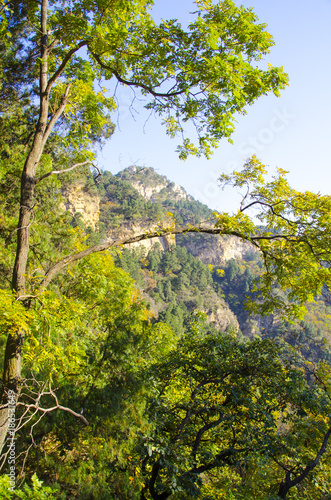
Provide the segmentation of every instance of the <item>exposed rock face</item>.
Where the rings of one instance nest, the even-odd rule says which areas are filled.
[[[205,311],[208,317],[208,322],[214,324],[216,328],[223,332],[230,328],[237,332],[239,329],[239,324],[237,318],[226,303],[218,300],[217,304],[212,308]]]
[[[129,248],[144,247],[148,252],[157,241],[166,251],[171,245],[185,246],[190,253],[206,264],[219,265],[233,258],[241,258],[246,252],[255,251],[253,246],[234,237],[221,237],[197,233],[193,235],[173,236],[165,236],[153,239],[148,239],[129,245]],[[132,166],[125,171],[132,186],[147,200],[154,201],[162,195],[166,198],[174,201],[183,200],[193,200],[182,187],[168,181],[166,177],[158,175],[151,169],[142,169],[148,173],[147,180],[139,178],[139,167]],[[62,208],[69,211],[73,214],[81,214],[83,222],[94,230],[98,228],[100,200],[98,194],[92,194],[86,189],[83,181],[77,181],[74,185],[65,188],[63,192],[64,202]],[[157,224],[129,221],[122,224],[120,228],[109,232],[108,237],[124,238],[155,230],[159,227],[165,227],[168,222]]]
[[[157,230],[161,226],[157,224],[146,224],[135,222],[128,222],[123,224],[118,228],[114,230],[109,231],[108,236],[110,238],[115,238],[122,239],[141,234]],[[156,238],[143,240],[142,241],[126,245],[126,248],[133,249],[138,247],[143,248],[148,252],[152,248],[155,243],[159,243],[164,251],[168,250],[171,245],[176,245],[175,235],[169,235]]]
[[[80,213],[83,221],[86,225],[92,227],[93,231],[97,229],[97,225],[99,221],[99,214],[100,198],[97,196],[90,193],[84,189],[85,182],[75,182],[75,185],[65,188],[63,192],[63,196],[64,200],[63,205],[63,209],[70,211],[73,215]]]
[[[241,324],[241,330],[244,336],[249,338],[253,338],[256,334],[260,335],[261,333],[270,331],[278,325],[280,325],[280,320],[277,316],[270,314],[272,315],[266,316],[251,315],[246,321]]]
[[[126,246],[131,249],[139,247],[145,249],[146,255],[155,243],[159,243],[164,251],[168,250],[170,246],[175,245],[184,246],[194,256],[206,264],[220,265],[231,259],[241,258],[247,252],[255,251],[253,246],[234,237],[222,237],[198,233],[175,236],[161,236],[157,238],[143,240]],[[125,171],[125,178],[147,201],[158,202],[165,200],[178,201],[182,200],[187,201],[194,200],[179,186],[170,182],[164,177],[157,174],[151,169],[143,169],[144,178],[140,178],[138,167],[131,167]],[[77,180],[74,185],[64,188],[63,193],[64,200],[63,209],[70,211],[72,215],[81,214],[82,219],[85,224],[97,231],[99,219],[100,198],[97,193],[92,193],[85,188],[85,182]],[[204,307],[204,311],[207,315],[208,321],[221,331],[232,329],[238,332],[239,328],[238,319],[229,307],[227,303],[213,292],[207,302],[208,308]],[[175,222],[170,218],[161,222],[152,223],[148,220],[125,221],[116,229],[108,230],[107,237],[111,238],[122,239],[154,231],[170,226]],[[259,318],[253,318],[246,325],[245,336],[252,336],[259,328]],[[158,314],[157,307],[154,313]]]
[[[126,169],[126,174],[130,177],[126,179],[146,200],[154,202],[157,201],[158,195],[162,190],[166,190],[166,197],[174,201],[185,200],[192,199],[181,186],[169,181],[165,176],[160,176],[150,169],[140,169],[140,167],[132,166]],[[142,170],[146,172],[150,171],[154,173],[155,178],[147,181],[136,176]]]
[[[195,234],[193,235],[186,235],[177,237],[177,243],[185,247],[192,255],[200,260],[205,264],[218,265],[224,264],[228,260],[240,258],[246,253],[251,252],[256,252],[256,248],[248,242],[244,242],[238,238],[231,236],[225,236],[223,237],[205,234]]]

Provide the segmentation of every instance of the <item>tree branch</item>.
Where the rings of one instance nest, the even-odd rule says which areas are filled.
[[[187,474],[193,473],[196,474],[200,474],[207,471],[211,470],[214,468],[222,466],[219,462],[224,461],[224,465],[228,463],[233,455],[243,452],[250,451],[248,448],[244,448],[236,449],[233,447],[224,450],[218,454],[217,454],[216,458],[207,464],[202,465],[198,467],[194,467],[187,472]]]
[[[101,59],[99,55],[92,52],[91,54],[97,62],[102,68],[112,72],[113,74],[119,82],[128,86],[132,86],[142,88],[155,97],[164,97],[166,98],[178,96],[184,93],[186,91],[182,90],[173,92],[169,92],[165,93],[157,92],[147,85],[141,82],[129,81],[122,78],[114,68],[112,68],[101,61]]]
[[[48,81],[47,86],[44,92],[48,95],[51,89],[51,88],[55,82],[61,75],[66,67],[71,58],[79,49],[88,44],[88,40],[83,40],[83,41],[79,43],[76,47],[70,50],[65,56],[62,62],[59,67]],[[54,44],[55,40],[53,43]]]
[[[243,235],[235,231],[225,231],[221,228],[211,227],[205,227],[201,226],[184,226],[176,228],[171,228],[161,229],[122,239],[117,239],[109,240],[103,243],[87,248],[84,250],[66,257],[49,268],[46,272],[40,287],[42,291],[47,287],[53,278],[64,268],[71,263],[95,253],[104,251],[110,248],[120,247],[148,239],[158,238],[171,235],[190,233],[198,233],[196,232],[211,234],[226,234],[236,236],[245,239]],[[250,238],[246,238],[248,242]]]
[[[164,492],[160,494],[156,492],[155,485],[160,468],[161,470],[160,460],[158,460],[153,465],[148,487],[149,487],[149,491],[153,499],[154,500],[166,500],[171,494],[172,493],[168,491],[164,491]]]
[[[72,85],[68,84],[62,97],[60,105],[51,118],[49,122],[43,135],[42,144],[42,149],[43,149],[52,130],[55,124],[62,114],[64,110],[68,100],[70,88],[71,86]]]
[[[194,458],[194,461],[196,461],[196,456],[198,449],[199,446],[204,433],[209,430],[217,426],[221,423],[223,418],[223,414],[221,412],[220,415],[218,419],[210,422],[206,424],[201,428],[199,430],[196,437],[192,450],[192,454]]]
[[[282,239],[292,242],[299,241],[292,236],[285,235],[259,236],[247,236],[237,231],[228,230],[221,227],[214,227],[209,224],[204,225],[200,224],[197,226],[183,226],[163,228],[159,228],[155,230],[138,235],[120,239],[110,239],[100,244],[93,246],[74,254],[69,255],[52,266],[47,270],[40,286],[41,291],[45,289],[56,275],[64,268],[71,263],[95,253],[104,251],[110,248],[116,248],[135,243],[145,240],[150,239],[163,237],[171,235],[191,233],[202,233],[216,235],[225,235],[236,236],[242,240],[250,243],[262,252],[258,241]]]
[[[36,180],[36,184],[48,177],[52,175],[56,175],[65,173],[84,165],[90,164],[98,171],[98,175],[94,178],[96,179],[101,175],[101,171],[100,170],[94,163],[89,160],[87,160],[87,161],[75,164],[67,169],[55,171],[52,171],[45,174]]]
[[[88,427],[89,423],[85,417],[81,414],[76,412],[69,407],[65,407],[59,404],[57,397],[53,390],[51,388],[50,381],[49,384],[49,393],[43,393],[39,394],[37,400],[35,404],[27,404],[20,402],[17,403],[17,405],[24,406],[27,412],[31,408],[37,410],[34,414],[39,411],[45,414],[53,411],[58,409],[67,412],[80,419]],[[42,408],[39,404],[41,397],[46,395],[49,394],[54,398],[55,402],[55,406],[48,408]]]
[[[0,9],[0,14],[7,8],[8,8],[10,4],[9,2],[5,2],[1,8]]]
[[[287,492],[293,487],[302,482],[315,467],[326,450],[327,445],[331,434],[331,428],[329,428],[324,437],[321,447],[316,456],[315,459],[310,462],[304,469],[301,474],[292,480],[291,479],[291,470],[286,475],[285,482],[281,483],[279,490],[278,495],[282,500],[286,500]]]

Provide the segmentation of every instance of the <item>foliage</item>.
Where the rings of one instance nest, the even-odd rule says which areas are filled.
[[[42,500],[60,498],[57,493],[59,493],[57,488],[54,489],[50,487],[43,486],[42,481],[39,480],[36,474],[34,474],[31,479],[32,487],[31,489],[27,484],[21,489],[11,490],[10,480],[9,480],[8,476],[0,476],[0,494],[2,499],[7,500],[14,500],[18,499],[25,500]]]
[[[125,248],[115,262],[133,277],[141,290],[151,298],[151,303],[160,320],[170,325],[177,335],[182,335],[186,329],[185,325],[191,313],[196,310],[207,312],[211,315],[224,304],[223,300],[213,289],[213,283],[209,267],[191,255],[185,248],[178,246],[171,246],[166,252],[162,251],[157,243],[146,255],[144,251],[130,251]]]
[[[149,407],[150,415],[155,425],[154,432],[142,443],[146,450],[145,463],[146,498],[170,497],[179,498],[204,498],[207,493],[218,498],[247,498],[262,499],[275,497],[284,476],[284,470],[291,470],[295,478],[315,456],[329,427],[330,395],[320,384],[322,378],[326,384],[329,374],[320,378],[316,372],[309,385],[303,376],[303,371],[309,372],[302,359],[280,342],[256,339],[250,342],[241,343],[228,334],[204,334],[199,321],[195,320],[190,331],[180,339],[178,346],[163,363],[155,365],[153,375],[160,379]],[[324,484],[309,483],[309,494],[328,491],[329,477]],[[320,465],[323,470],[327,470],[328,454]],[[232,497],[228,495],[229,484],[232,484]],[[313,498],[304,494],[299,498]]]
[[[58,117],[53,135],[57,137],[58,156],[66,163],[70,154],[77,162],[88,156],[88,149],[92,144],[107,138],[113,129],[109,117],[115,106],[115,100],[107,95],[107,90],[103,84],[96,88],[94,81],[111,79],[141,90],[142,94],[151,98],[147,106],[164,117],[168,132],[172,137],[183,130],[183,123],[192,120],[196,123],[199,137],[197,145],[193,145],[187,135],[179,149],[181,157],[186,158],[189,153],[208,155],[221,137],[229,137],[234,129],[234,113],[239,112],[245,113],[246,104],[251,104],[259,97],[271,91],[277,95],[287,83],[287,76],[280,67],[262,70],[256,62],[269,52],[274,40],[250,9],[238,8],[229,0],[220,3],[198,2],[198,15],[186,32],[176,20],[165,21],[157,26],[149,13],[152,4],[151,0],[118,0],[107,6],[103,2],[60,4],[52,1],[47,21],[49,50],[47,54],[47,62],[52,88],[50,99],[51,106],[55,111],[65,93],[66,84],[70,84],[70,94],[65,113]],[[24,3],[11,2],[2,12],[3,26],[7,25],[11,36],[7,37],[5,29],[1,40],[7,51],[3,52],[2,63],[6,77],[3,82],[4,95],[8,100],[12,97],[11,84],[19,95],[37,94],[36,81],[39,69],[33,58],[39,35],[39,5],[31,1],[27,7]]]
[[[285,315],[303,316],[304,312],[303,304],[312,301],[331,287],[330,260],[330,219],[331,197],[309,192],[299,192],[291,188],[286,178],[286,172],[280,169],[270,181],[265,180],[266,169],[254,155],[245,165],[243,171],[221,175],[221,181],[225,184],[230,184],[235,187],[242,188],[244,192],[240,210],[234,215],[223,213],[217,215],[217,226],[227,233],[237,234],[254,243],[262,253],[265,270],[262,276],[255,296],[263,301],[262,307],[258,300],[249,302],[251,309],[256,312],[261,311],[267,313],[278,309],[283,311]],[[253,220],[258,220],[263,226],[257,226]],[[278,289],[287,292],[285,296],[278,292]],[[252,210],[252,215],[246,215],[248,210]]]
[[[214,266],[213,271],[213,280],[219,290],[225,298],[231,309],[237,317],[241,327],[242,331],[246,330],[250,319],[251,313],[246,306],[247,296],[254,296],[253,291],[254,281],[258,280],[261,274],[262,261],[258,252],[244,255],[242,259],[231,259],[224,264],[219,266]]]
[[[100,209],[100,221],[108,231],[119,226],[123,222],[139,220],[144,220],[145,223],[157,220],[163,217],[165,213],[160,204],[145,200],[132,186],[129,182],[105,172],[101,179],[101,181],[98,185],[99,193],[101,189],[104,194],[102,198]]]
[[[97,185],[101,200],[100,209],[100,222],[105,231],[104,235],[109,231],[122,225],[139,221],[140,224],[153,225],[157,222],[161,223],[168,218],[170,213],[172,219],[178,224],[194,224],[213,217],[211,210],[201,203],[193,199],[182,199],[178,199],[178,195],[166,177],[158,175],[152,168],[130,167],[114,176],[104,171]],[[147,201],[138,191],[139,185],[146,189],[151,188],[153,194]]]
[[[121,262],[153,296],[162,323],[155,317],[126,272],[116,267],[106,245],[86,246],[107,236],[108,226],[143,218],[157,219],[169,211],[166,190],[174,192],[175,209],[169,215],[173,225],[211,218],[208,209],[197,202],[191,215],[187,199],[177,200],[174,185],[160,190],[157,203],[146,202],[125,179],[105,174],[97,188],[87,167],[93,165],[96,149],[115,131],[111,116],[116,106],[116,92],[111,98],[105,84],[108,79],[142,93],[147,108],[162,116],[169,136],[181,135],[183,140],[177,151],[183,160],[190,154],[209,156],[221,138],[231,138],[236,113],[246,113],[246,107],[270,91],[278,95],[288,82],[282,67],[263,70],[260,61],[273,44],[272,38],[250,8],[236,7],[233,1],[198,0],[194,18],[185,31],[175,19],[156,24],[150,14],[152,0],[37,2],[1,2],[0,55],[1,96],[0,181],[1,224],[0,271],[1,344],[6,342],[0,412],[0,445],[4,446],[8,424],[9,389],[16,396],[16,476],[23,487],[11,494],[6,476],[1,478],[0,492],[7,498],[147,499],[228,496],[251,498],[302,494],[302,498],[326,493],[330,486],[328,438],[330,434],[330,367],[327,356],[313,365],[279,340],[255,339],[248,343],[204,325],[199,309],[212,308],[215,297],[210,269],[194,259],[186,250],[177,247],[162,255],[158,249],[130,260],[124,251]],[[253,242],[263,253],[266,270],[262,277],[261,297],[272,297],[261,305],[265,313],[276,309],[297,313],[297,304],[329,290],[329,249],[322,236],[329,237],[329,198],[291,190],[282,171],[271,182],[264,182],[265,168],[253,157],[241,172],[221,179],[247,189],[237,216],[218,214],[215,232],[235,235]],[[82,174],[88,179],[83,187],[91,193],[103,192],[106,198],[101,208],[102,234],[95,235],[64,211],[62,194],[67,185],[75,183]],[[231,263],[223,272],[229,284],[242,278]],[[260,206],[260,228],[245,212],[252,207]],[[188,121],[196,125],[197,139],[194,144],[185,131]],[[252,277],[245,271],[245,288],[250,288]],[[9,451],[4,450],[1,465],[5,467]],[[186,310],[194,311],[191,322]]]
[[[131,279],[122,270],[115,268],[110,255],[96,255],[65,274],[56,293],[47,290],[35,307],[35,316],[26,340],[24,359],[24,381],[20,401],[17,407],[17,418],[29,424],[20,431],[17,443],[17,454],[33,443],[25,469],[25,473],[31,473],[38,468],[39,476],[45,483],[58,485],[59,492],[74,491],[79,498],[86,498],[93,494],[93,498],[116,498],[131,491],[129,472],[123,474],[121,470],[129,465],[128,459],[138,435],[149,425],[144,415],[145,401],[149,391],[145,373],[149,366],[175,346],[176,338],[168,326],[153,322],[153,317],[139,297]],[[46,413],[42,419],[38,406],[31,406],[31,399],[40,394],[40,408],[53,408],[55,400],[50,387],[56,387],[56,396],[62,407],[76,411],[76,418],[64,411]],[[84,429],[77,418],[81,413],[91,425]],[[17,458],[17,468],[23,464]]]

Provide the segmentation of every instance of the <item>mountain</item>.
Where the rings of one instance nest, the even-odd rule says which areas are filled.
[[[213,211],[192,197],[180,186],[170,181],[164,176],[157,174],[154,169],[150,168],[131,166],[115,175],[105,171],[98,183],[94,186],[79,179],[63,189],[65,209],[70,211],[76,220],[80,220],[93,230],[97,230],[101,238],[106,238],[114,235],[121,237],[135,234],[161,226],[167,225],[175,220],[179,224],[196,224],[214,219]],[[182,235],[156,239],[166,251],[170,245],[186,246],[190,253],[206,264],[218,265],[234,258],[240,258],[247,252],[252,250],[251,246],[233,237],[217,237],[210,235],[196,234],[198,235]],[[142,246],[149,250],[156,240],[147,240],[133,244],[131,248]]]
[[[129,272],[134,278],[157,317],[168,322],[179,334],[182,330],[186,315],[197,309],[204,311],[215,328],[223,330],[230,329],[239,330],[238,320],[227,304],[221,292],[215,289],[212,274],[212,267],[206,264],[219,265],[233,258],[241,257],[249,250],[249,246],[228,237],[221,238],[213,236],[199,234],[191,236],[169,236],[146,240],[130,245],[129,250],[123,250],[121,258],[117,258],[117,264]],[[154,169],[132,166],[115,175],[105,171],[97,185],[77,179],[63,189],[64,203],[62,207],[72,213],[74,225],[82,224],[89,227],[94,239],[97,234],[100,240],[111,237],[122,238],[168,225],[175,221],[180,224],[193,224],[214,219],[213,212],[207,207],[186,193],[183,188],[156,173]],[[149,260],[158,262],[158,266],[150,267]],[[161,253],[170,251],[171,259]],[[167,260],[173,261],[171,266]]]
[[[117,265],[123,267],[135,280],[156,318],[169,323],[178,334],[182,333],[187,316],[196,310],[204,311],[208,317],[211,328],[222,330],[232,329],[248,337],[256,335],[291,335],[295,338],[304,337],[308,341],[322,341],[324,336],[328,339],[330,308],[319,300],[310,305],[306,320],[299,325],[293,326],[280,321],[277,315],[264,317],[250,315],[244,306],[245,298],[252,290],[253,282],[261,274],[262,262],[254,247],[234,237],[192,234],[161,237],[135,243],[122,251],[121,257],[115,256]],[[212,222],[214,218],[212,210],[192,197],[182,188],[150,168],[131,166],[114,175],[107,171],[94,183],[92,176],[86,181],[76,178],[63,188],[63,209],[69,211],[73,217],[72,224],[87,227],[92,241],[96,242],[111,238],[124,238],[174,224],[197,224],[201,222]]]

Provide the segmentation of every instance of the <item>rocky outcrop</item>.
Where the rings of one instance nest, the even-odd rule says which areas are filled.
[[[208,322],[213,324],[218,330],[222,332],[226,331],[230,329],[237,332],[239,329],[239,325],[238,321],[236,317],[227,304],[219,299],[215,305],[211,308],[203,312],[207,313]]]
[[[85,182],[79,181],[73,185],[64,188],[62,193],[63,195],[63,209],[70,211],[74,217],[77,213],[81,214],[83,222],[94,230],[96,231],[99,220],[99,215],[100,199],[98,195],[92,194],[85,189]]]
[[[154,202],[156,202],[159,197],[158,196],[164,189],[166,192],[168,197],[175,202],[181,200],[187,200],[190,198],[182,187],[176,184],[172,183],[162,183],[151,186],[146,185],[141,181],[132,181],[131,184],[139,193],[142,196],[147,200]]]
[[[152,239],[148,239],[129,245],[129,248],[143,247],[148,251],[156,242],[160,243],[162,249],[166,250],[172,245],[185,246],[190,253],[206,264],[220,265],[231,259],[241,258],[246,252],[255,251],[253,246],[234,237],[221,237],[198,233],[178,236],[164,236]],[[92,193],[87,190],[83,181],[77,181],[73,186],[63,188],[63,209],[70,211],[73,216],[80,214],[83,222],[94,230],[98,228],[99,217],[100,199],[97,193]],[[146,182],[133,174],[129,181],[132,185],[145,199],[153,201],[164,190],[163,196],[174,201],[181,199],[187,200],[191,199],[181,187],[168,181],[165,177],[160,176],[150,169],[145,169],[149,175],[150,170],[154,176],[152,181]],[[122,223],[120,227],[109,231],[107,236],[111,238],[124,238],[156,230],[173,224],[173,220],[165,221],[153,224],[140,221],[129,221]],[[136,173],[137,167],[131,167],[125,171],[127,175]]]
[[[204,263],[215,266],[224,264],[228,260],[241,258],[248,252],[256,251],[253,246],[234,237],[222,237],[199,233],[174,236],[170,235],[144,240],[126,246],[130,249],[143,248],[147,254],[156,242],[165,251],[174,245],[184,246],[192,255]],[[181,187],[158,175],[151,169],[139,169],[135,167],[131,167],[123,172],[123,179],[129,182],[139,194],[149,201],[156,202],[171,201],[175,202],[181,200],[188,201],[193,200]],[[83,222],[95,230],[98,230],[100,199],[98,193],[88,189],[84,181],[76,181],[75,184],[63,188],[63,209],[68,210],[73,216],[80,214]],[[211,290],[209,295],[202,309],[207,315],[208,321],[221,331],[232,330],[239,331],[239,323],[237,318],[223,299]],[[164,216],[162,221],[154,222],[147,218],[143,219],[125,220],[115,229],[106,229],[106,237],[120,240],[172,226],[174,222],[172,215]],[[251,317],[249,321],[242,322],[241,329],[245,336],[251,337],[263,328],[260,318]],[[185,210],[190,211],[190,205],[185,203]],[[108,197],[108,203],[113,201]],[[155,313],[159,313],[156,306]]]
[[[142,168],[134,166],[131,166],[124,170],[126,180],[137,190],[139,194],[149,201],[155,202],[159,200],[162,196],[173,201],[186,200],[192,199],[181,186],[169,181],[166,177],[158,174],[152,169],[146,168]]]
[[[206,264],[217,265],[222,265],[228,260],[241,258],[247,253],[257,251],[255,247],[249,243],[243,241],[236,237],[228,236],[217,236],[197,233],[193,235],[189,234],[185,235],[181,235],[176,238],[177,244],[184,247],[194,256]]]

